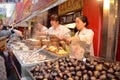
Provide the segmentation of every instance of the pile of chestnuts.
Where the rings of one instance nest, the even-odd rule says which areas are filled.
[[[89,58],[88,58],[84,61],[79,60],[71,58],[59,58],[59,59],[52,61],[46,62],[40,63],[42,64],[37,65],[31,69],[30,70],[30,71],[35,79],[38,80],[120,80],[120,63],[117,62],[113,63],[107,62],[103,60],[98,60],[96,59],[92,60]]]

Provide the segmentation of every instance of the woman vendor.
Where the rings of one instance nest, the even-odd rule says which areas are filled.
[[[89,54],[93,56],[94,55],[93,48],[93,42],[94,32],[90,29],[87,28],[88,24],[88,20],[86,16],[78,16],[80,17],[76,17],[75,24],[76,22],[76,27],[78,31],[76,32],[75,36],[69,38],[65,38],[66,41],[72,44],[70,44],[72,49],[71,57],[74,57],[78,59],[82,59],[83,58],[85,54]]]
[[[60,19],[57,14],[53,14],[52,16],[51,14],[50,20],[51,18],[50,24],[51,22],[51,26],[48,31],[48,34],[55,35],[60,38],[62,37],[60,36],[69,36],[70,38],[70,32],[71,32],[68,28],[64,26],[59,23],[60,21]]]

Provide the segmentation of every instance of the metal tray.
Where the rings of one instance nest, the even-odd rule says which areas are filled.
[[[36,64],[38,63],[36,61],[36,63],[32,63],[28,64],[22,62],[24,61],[21,59],[20,60],[19,54],[26,53],[27,52],[27,53],[31,52],[30,53],[34,51],[31,51],[15,51],[14,54],[20,63],[21,65],[26,66],[30,66]],[[39,63],[45,61],[57,58],[56,56],[53,56],[43,51],[40,51],[39,54],[47,56],[45,57],[47,58],[38,62]]]
[[[69,54],[65,55],[59,55],[52,52],[46,50],[42,50],[42,52],[50,55],[54,57],[60,58],[65,57],[69,57]]]
[[[35,64],[34,66],[26,68],[25,70],[26,72],[25,76],[26,76],[31,80],[36,80],[30,71],[32,71],[30,70],[36,66]],[[57,58],[55,59],[44,61],[38,64],[39,65],[43,66],[42,65],[42,63],[45,62],[54,61],[52,62],[57,61],[55,60],[59,58]]]
[[[33,76],[31,72],[30,73],[30,68],[26,68],[26,76],[30,78],[28,79],[35,80],[36,80]]]
[[[17,68],[20,69],[20,74],[23,78],[26,74],[25,68],[26,70],[26,68],[30,68],[45,61],[53,60],[54,59],[58,57],[52,56],[49,54],[42,51],[40,51],[40,54],[45,55],[46,55],[46,59],[44,60],[39,61],[41,62],[28,64],[23,63],[23,62],[18,55],[20,51],[21,52],[28,52],[28,51],[21,51],[17,50],[19,51],[13,51],[13,54],[16,58],[18,62],[18,64],[19,64],[21,65]],[[33,52],[34,51],[30,51],[29,52]]]

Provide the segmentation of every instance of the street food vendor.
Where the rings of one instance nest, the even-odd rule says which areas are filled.
[[[47,33],[48,29],[47,27],[43,25],[39,22],[38,21],[36,28],[36,32],[35,30],[36,35],[39,35],[37,36],[41,35],[45,35]]]
[[[15,33],[16,34],[19,36],[22,36],[22,32],[18,30],[14,29],[3,30],[3,21],[4,20],[0,19],[0,37],[7,36],[5,37],[9,37],[11,35]]]
[[[60,21],[60,19],[57,14],[53,14],[52,16],[51,14],[50,21],[51,27],[49,28],[48,33],[49,34],[55,35],[60,38],[62,37],[60,36],[65,36],[70,37],[70,32],[71,32],[68,28],[64,26],[59,23]]]
[[[76,57],[74,58],[82,59],[84,57],[85,53],[87,53],[93,56],[94,55],[93,48],[93,42],[94,32],[90,29],[87,28],[88,24],[88,20],[86,16],[81,16],[83,15],[76,17],[75,24],[76,22],[76,27],[78,31],[76,32],[75,36],[69,38],[65,38],[66,41],[72,43],[70,44],[72,49],[71,57]]]

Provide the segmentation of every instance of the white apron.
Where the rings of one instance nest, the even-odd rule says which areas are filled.
[[[78,32],[74,35],[77,36],[81,39],[79,40],[74,40],[72,41],[70,47],[71,45],[71,51],[70,56],[74,58],[80,59],[84,58],[84,54],[86,53],[90,53],[91,56],[94,56],[93,45],[93,38],[94,34],[92,30],[91,29],[87,29],[85,28],[80,32]]]

